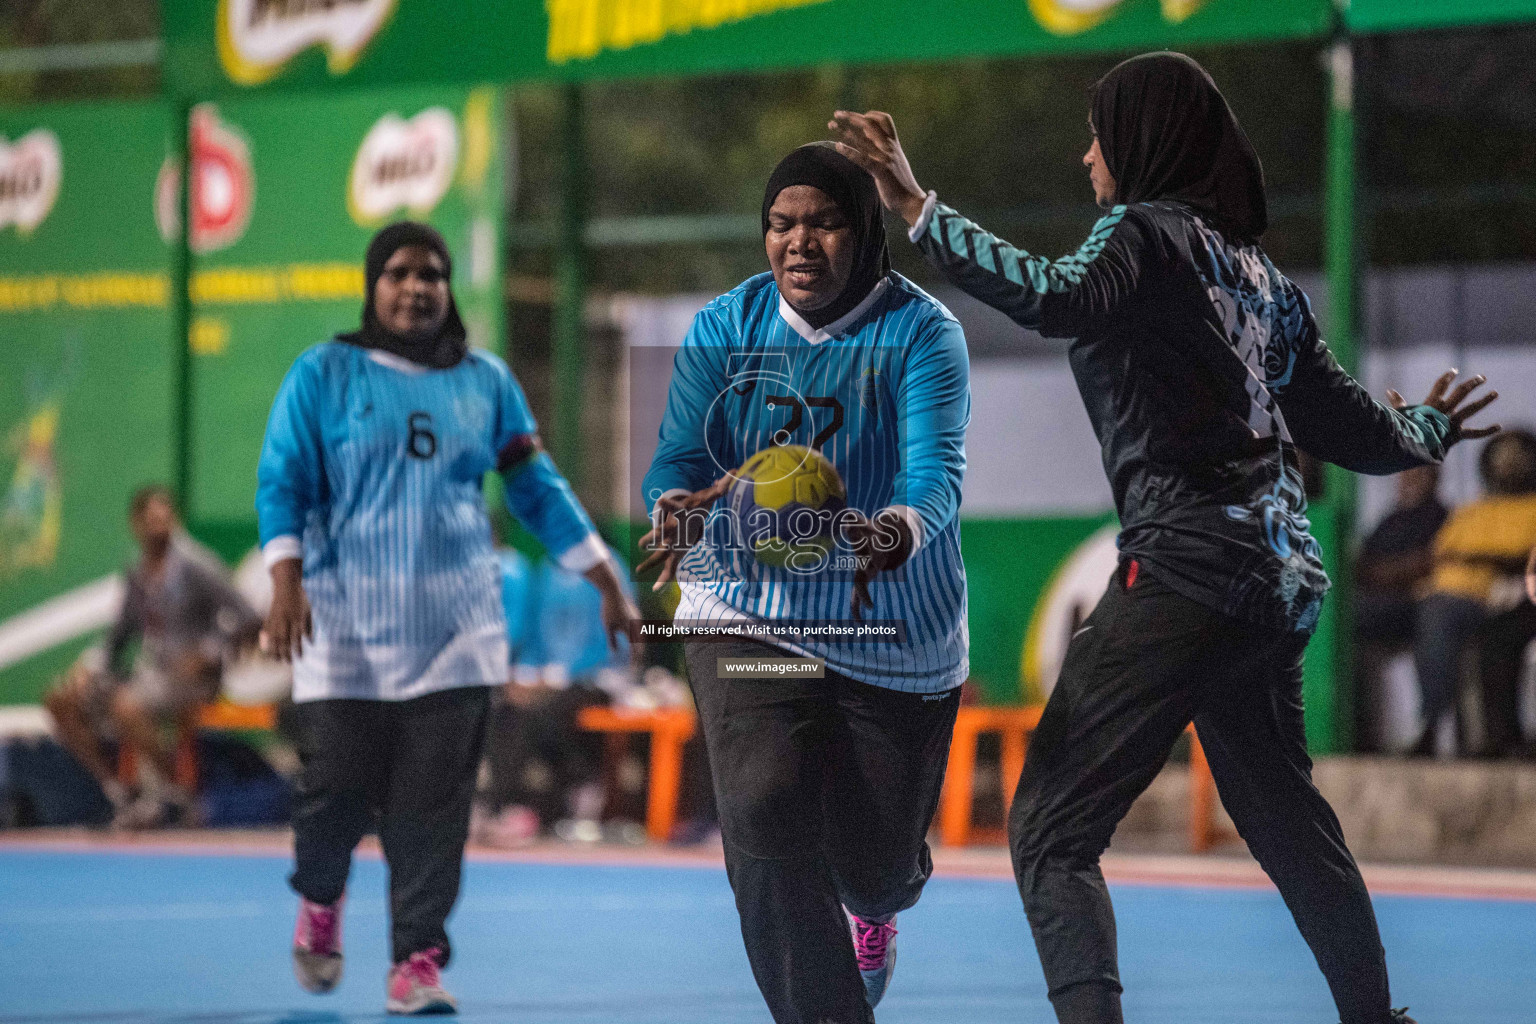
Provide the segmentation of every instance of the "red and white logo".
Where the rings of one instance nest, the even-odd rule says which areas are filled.
[[[38,128],[21,137],[12,145],[0,136],[0,230],[14,223],[20,233],[30,233],[48,216],[58,196],[62,178],[62,151],[57,135],[45,128]]]
[[[209,252],[224,248],[241,238],[249,223],[254,200],[255,182],[248,144],[238,131],[221,120],[214,105],[206,103],[192,108],[189,141],[193,171],[190,180],[191,233],[190,244],[194,252]]]
[[[375,123],[365,137],[354,160],[349,178],[348,207],[354,221],[364,226],[375,224],[402,208],[423,217],[436,207],[451,185],[459,158],[459,133],[454,114],[444,107],[431,107],[406,120],[395,113],[386,114]]]

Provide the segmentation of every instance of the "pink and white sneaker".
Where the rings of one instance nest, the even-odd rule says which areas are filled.
[[[887,988],[896,963],[895,917],[884,923],[869,923],[845,910],[850,924],[857,964],[865,986],[867,1002],[871,1008],[877,1007]]]
[[[302,898],[294,932],[292,953],[295,976],[302,987],[309,992],[319,994],[331,991],[340,980],[344,962],[341,943],[341,918],[345,894],[329,907]]]
[[[441,950],[434,948],[414,953],[406,960],[394,966],[388,976],[386,1009],[389,1014],[402,1015],[430,1015],[453,1014],[457,1012],[456,1000],[442,987],[440,971]]]

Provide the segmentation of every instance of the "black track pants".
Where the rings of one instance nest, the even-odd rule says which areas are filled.
[[[1304,636],[1266,631],[1215,612],[1168,589],[1142,568],[1127,588],[1128,562],[1118,570],[1107,594],[1070,644],[1061,673],[1030,746],[1010,815],[1009,832],[1015,872],[1051,994],[1085,982],[1120,990],[1114,915],[1098,862],[1117,824],[1161,768],[1181,732],[1193,719],[1223,802],[1244,840],[1279,890],[1330,986],[1344,1024],[1377,1024],[1388,1020],[1389,992],[1384,956],[1369,895],[1333,812],[1311,781],[1311,762],[1305,747],[1301,685]]]
[[[471,804],[488,713],[490,687],[477,686],[452,689],[401,702],[341,699],[296,704],[302,766],[294,812],[295,868],[289,882],[298,894],[316,903],[333,904],[345,888],[355,845],[376,827],[389,870],[392,949],[395,963],[419,951],[437,948],[445,965],[451,949],[444,925],[458,895]]]
[[[884,918],[915,905],[932,870],[926,835],[937,805],[958,703],[958,690],[928,695],[903,693],[851,680],[827,670],[824,678],[730,678],[717,672],[718,657],[784,659],[793,656],[763,643],[745,642],[687,644],[687,663],[711,763],[729,879],[734,891],[747,952],[759,987],[777,1024],[868,1024],[872,1022],[842,906],[864,918]]]

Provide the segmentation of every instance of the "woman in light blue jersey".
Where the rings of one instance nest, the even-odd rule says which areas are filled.
[[[289,881],[301,899],[293,946],[295,972],[304,988],[319,993],[333,989],[341,974],[340,917],[352,851],[363,835],[376,827],[389,868],[393,966],[387,981],[388,1012],[414,1014],[454,1011],[439,974],[451,955],[444,922],[456,900],[491,687],[505,683],[509,664],[499,565],[481,490],[485,472],[500,473],[508,506],[564,567],[583,573],[602,593],[602,615],[611,638],[630,630],[636,615],[592,523],[542,448],[524,394],[501,359],[469,346],[449,286],[452,261],[441,235],[426,225],[404,222],[385,227],[368,246],[362,328],[310,349],[294,363],[274,400],[258,470],[257,508],[263,549],[275,587],[263,645],[292,662],[302,764],[294,816],[295,868]]]
[[[758,275],[704,307],[677,355],[655,458],[641,488],[656,517],[653,559],[683,590],[676,624],[738,632],[726,642],[688,642],[685,653],[714,777],[727,865],[752,969],[776,1022],[868,1024],[896,960],[894,915],[916,903],[932,868],[925,837],[936,807],[968,653],[958,515],[969,404],[968,365],[961,327],[942,305],[890,269],[874,180],[825,143],[795,149],[772,173],[763,202],[763,232],[771,273]],[[744,549],[723,497],[733,469],[772,444],[814,447],[840,471],[853,515],[831,557],[817,567],[766,565]],[[893,639],[855,632],[878,624],[898,630]],[[734,674],[726,660],[757,666],[755,675]]]

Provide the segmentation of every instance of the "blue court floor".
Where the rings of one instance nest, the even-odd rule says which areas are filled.
[[[278,855],[193,855],[0,849],[0,1024],[349,1024],[382,1020],[385,937],[384,871],[378,860],[360,859],[355,868],[345,929],[348,974],[336,992],[320,998],[302,993],[291,977],[288,952],[294,902],[284,883],[286,860]],[[457,957],[446,977],[467,1021],[539,1024],[768,1024],[768,1017],[751,980],[723,870],[705,867],[480,862],[468,864],[463,895],[451,926]],[[1324,984],[1277,895],[1270,891],[1135,885],[1115,888],[1128,1020],[1136,1024],[1329,1024],[1336,1020]],[[878,1015],[881,1024],[1022,1024],[1053,1022],[1017,895],[1008,881],[937,877],[917,908],[901,916],[899,972]],[[1529,1024],[1536,1019],[1536,902],[1383,896],[1376,900],[1398,1002],[1410,1004],[1421,1024]]]

